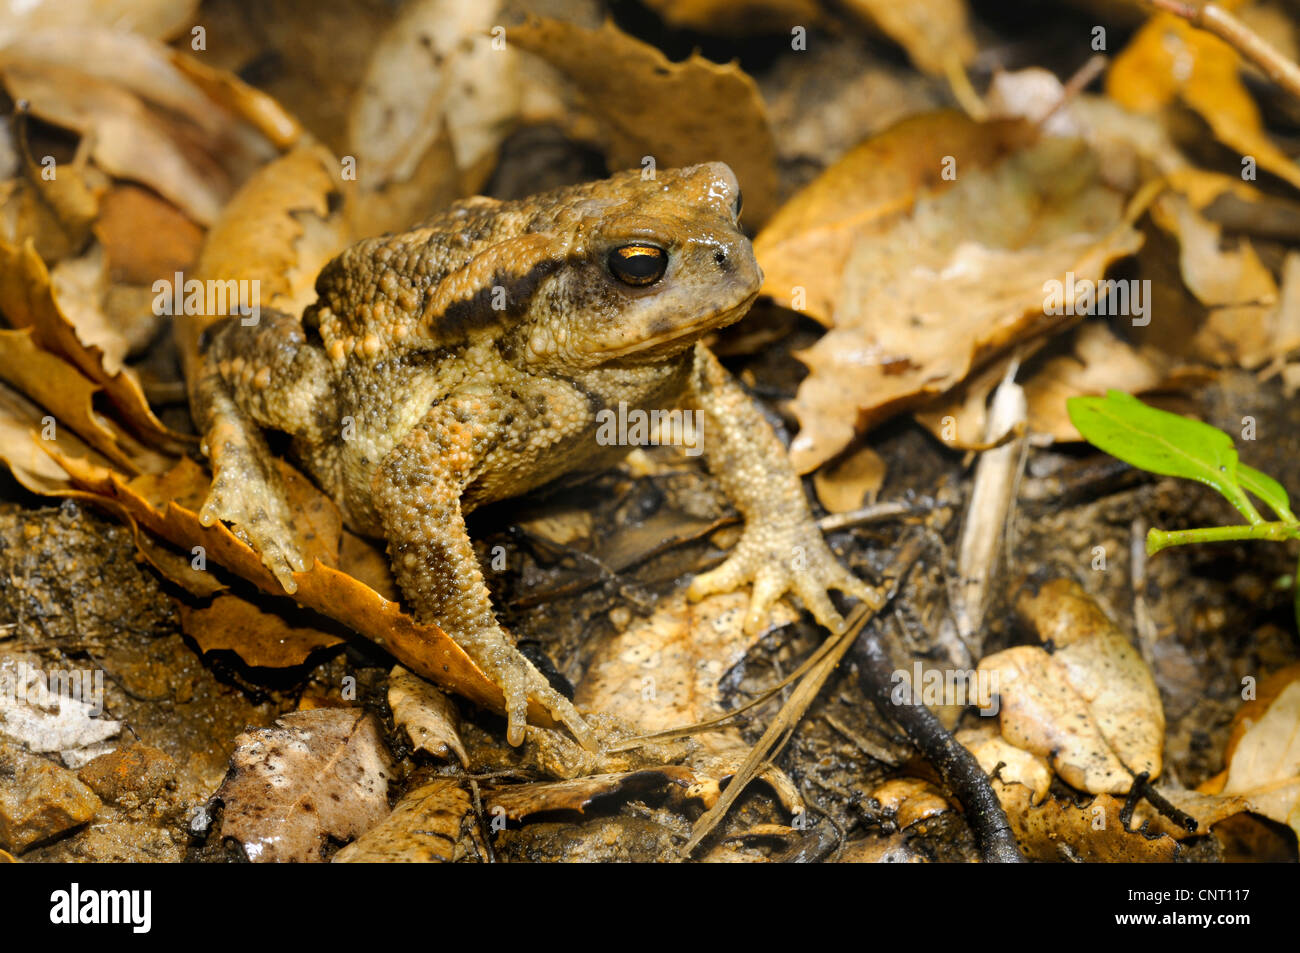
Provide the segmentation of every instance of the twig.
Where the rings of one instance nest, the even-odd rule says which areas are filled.
[[[1218,36],[1261,69],[1275,83],[1300,100],[1300,67],[1286,58],[1274,47],[1230,13],[1214,3],[1207,3],[1198,8],[1176,0],[1147,0],[1152,7],[1187,20],[1192,25]]]
[[[1005,814],[989,780],[972,754],[954,739],[930,710],[914,698],[910,704],[895,705],[892,701],[894,667],[874,634],[864,633],[854,647],[853,656],[858,665],[863,686],[881,713],[901,727],[961,803],[985,862],[1010,863],[1024,862]]]

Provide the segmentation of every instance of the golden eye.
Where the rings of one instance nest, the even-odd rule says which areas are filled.
[[[668,261],[667,252],[657,246],[645,244],[628,244],[614,249],[609,253],[607,262],[610,272],[619,280],[626,284],[636,287],[648,286],[658,281],[665,273]]]

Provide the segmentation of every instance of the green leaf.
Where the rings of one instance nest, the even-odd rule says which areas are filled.
[[[1273,510],[1280,519],[1295,523],[1296,517],[1290,508],[1289,497],[1284,487],[1275,479],[1244,464],[1238,463],[1237,475],[1239,484],[1264,502]]]
[[[1067,409],[1072,422],[1089,443],[1132,465],[1158,474],[1195,480],[1213,487],[1226,497],[1252,523],[1262,522],[1262,518],[1239,485],[1237,452],[1229,435],[1205,423],[1157,409],[1124,392],[1110,389],[1105,397],[1072,397],[1067,402]]]

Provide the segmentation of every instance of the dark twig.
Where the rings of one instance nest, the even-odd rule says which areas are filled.
[[[1009,823],[989,780],[972,754],[954,739],[930,710],[914,698],[908,704],[896,705],[890,698],[895,686],[891,675],[895,669],[879,642],[872,627],[862,632],[851,652],[858,666],[863,687],[881,713],[902,728],[961,803],[985,862],[1014,863],[1026,861],[1017,845]]]

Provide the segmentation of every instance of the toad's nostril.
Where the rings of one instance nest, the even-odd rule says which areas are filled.
[[[726,268],[728,261],[728,257],[726,252],[722,250],[715,251],[714,258],[716,264],[721,268]]]

